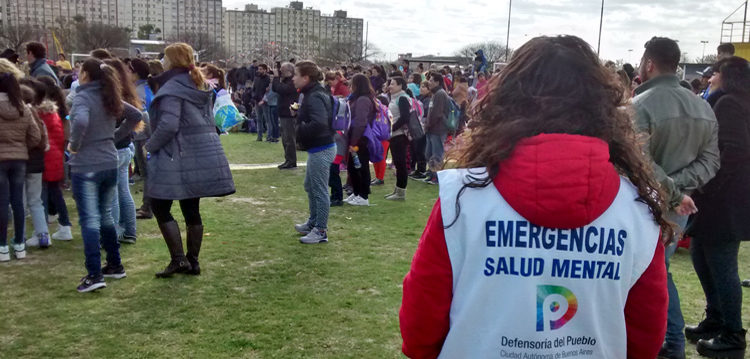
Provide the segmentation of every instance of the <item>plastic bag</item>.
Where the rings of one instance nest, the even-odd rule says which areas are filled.
[[[213,111],[215,123],[221,132],[225,132],[245,121],[246,119],[237,108],[234,104],[229,93],[223,89],[216,93],[216,100],[214,104]]]

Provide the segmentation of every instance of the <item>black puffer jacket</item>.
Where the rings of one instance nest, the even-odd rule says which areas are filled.
[[[318,147],[329,145],[334,143],[334,132],[331,127],[332,111],[332,104],[330,94],[319,83],[315,82],[303,88],[301,92],[304,96],[297,117],[298,130],[297,131],[297,143],[300,150],[309,150]]]
[[[293,117],[290,110],[290,105],[297,102],[299,96],[291,78],[286,78],[274,77],[272,84],[272,90],[279,95],[278,111],[279,117],[283,117],[288,118]]]

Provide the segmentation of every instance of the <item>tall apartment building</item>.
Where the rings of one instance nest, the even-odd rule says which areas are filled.
[[[134,37],[141,26],[149,24],[161,30],[161,38],[168,39],[182,36],[186,33],[205,33],[215,37],[216,41],[223,42],[223,28],[222,24],[223,12],[221,0],[0,0],[0,12],[2,12],[3,26],[14,24],[28,24],[42,28],[49,28],[55,25],[60,18],[71,22],[78,16],[82,16],[87,21],[119,26],[131,29]]]
[[[271,48],[277,48],[282,53],[294,53],[307,57],[315,56],[322,53],[329,48],[342,44],[350,44],[361,49],[363,38],[363,20],[347,17],[347,11],[336,11],[333,16],[322,15],[319,10],[304,7],[303,2],[293,0],[288,7],[279,7],[273,8],[269,11],[259,9],[257,5],[246,5],[245,10],[226,10],[224,20],[225,36],[225,47],[234,55],[241,57],[256,56]]]
[[[213,39],[223,44],[232,55],[256,56],[270,48],[283,53],[293,53],[306,57],[315,56],[334,46],[341,44],[350,44],[361,49],[363,33],[363,20],[347,17],[347,11],[337,11],[331,16],[321,14],[320,10],[304,7],[302,1],[293,1],[286,7],[275,7],[269,11],[252,4],[245,6],[244,10],[227,10],[222,7],[222,0],[0,0],[0,26],[27,24],[45,29],[53,28],[60,19],[70,22],[81,16],[87,21],[119,26],[131,29],[134,38],[141,26],[152,25],[161,32],[155,37],[164,40],[185,38],[187,34],[207,34]]]

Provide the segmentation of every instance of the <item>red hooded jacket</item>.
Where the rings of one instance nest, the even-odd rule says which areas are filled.
[[[65,136],[62,121],[57,112],[57,107],[52,101],[45,101],[37,107],[37,113],[44,122],[48,132],[49,148],[44,157],[45,165],[43,175],[43,181],[48,182],[54,182],[63,180],[64,176],[64,164]]]
[[[591,223],[608,209],[619,191],[620,179],[609,159],[608,147],[602,140],[589,137],[559,134],[542,134],[519,142],[512,156],[504,162],[494,182],[501,195],[516,212],[533,223],[550,228],[578,228]],[[402,306],[400,312],[400,325],[403,341],[402,350],[409,358],[437,358],[451,326],[449,316],[453,293],[452,268],[444,233],[440,200],[434,207],[413,259],[410,271],[404,280]],[[661,346],[666,331],[667,293],[663,244],[657,244],[655,252],[645,254],[653,257],[649,266],[629,291],[624,311],[628,358],[655,358]]]

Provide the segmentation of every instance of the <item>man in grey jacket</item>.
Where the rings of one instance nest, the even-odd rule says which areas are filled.
[[[431,184],[437,184],[437,173],[442,165],[444,153],[444,145],[449,131],[445,125],[445,121],[450,100],[445,88],[444,79],[442,75],[436,72],[431,73],[429,82],[432,95],[432,99],[429,108],[430,110],[427,115],[427,119],[425,123],[426,143],[426,151],[425,156],[428,160],[429,170],[424,181]]]
[[[669,207],[673,209],[669,214],[670,219],[675,222],[683,229],[687,222],[687,217],[698,210],[690,196],[692,192],[699,189],[714,177],[719,168],[718,124],[710,106],[690,91],[681,87],[675,73],[681,57],[680,49],[675,41],[667,38],[654,37],[645,44],[645,51],[639,68],[640,76],[644,83],[636,89],[633,104],[636,114],[636,123],[641,132],[647,135],[645,152],[650,156],[655,176],[666,193]],[[684,358],[685,337],[682,332],[684,326],[678,294],[670,273],[668,275],[669,307],[665,342],[659,358]],[[666,248],[666,264],[669,269],[669,259],[676,249],[676,241],[672,241]]]
[[[48,76],[54,79],[58,85],[60,84],[59,80],[54,72],[47,62],[46,55],[46,49],[43,44],[36,42],[31,42],[26,45],[27,58],[30,70],[30,76],[35,77]]]

